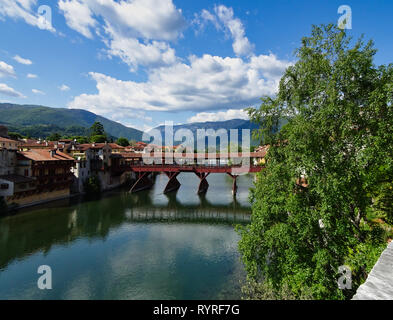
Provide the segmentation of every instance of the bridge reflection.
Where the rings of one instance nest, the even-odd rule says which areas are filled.
[[[27,212],[22,211],[19,215],[0,219],[0,269],[4,268],[15,260],[24,258],[39,252],[47,253],[55,246],[63,245],[67,246],[78,240],[85,239],[101,239],[105,241],[110,232],[115,232],[123,226],[135,223],[172,223],[176,222],[187,223],[195,223],[244,224],[250,221],[250,208],[241,206],[235,199],[226,205],[212,205],[203,194],[199,196],[200,202],[195,205],[185,205],[178,201],[174,192],[166,195],[167,203],[160,205],[154,204],[153,196],[147,192],[132,194],[116,191],[103,197],[99,200],[86,201],[78,198],[54,202],[50,204],[32,209]]]

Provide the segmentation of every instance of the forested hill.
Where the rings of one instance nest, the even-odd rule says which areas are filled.
[[[56,132],[71,136],[76,135],[85,135],[93,123],[97,121],[103,124],[106,132],[112,136],[117,137],[124,137],[131,140],[141,140],[142,132],[136,129],[127,127],[119,123],[85,110],[60,108],[52,108],[43,106],[29,105],[21,105],[6,103],[0,103],[0,123],[8,126],[9,130],[34,137],[44,137]]]

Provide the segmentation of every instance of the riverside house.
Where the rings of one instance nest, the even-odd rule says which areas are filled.
[[[5,199],[8,204],[16,204],[20,206],[30,205],[69,197],[70,193],[70,186],[72,182],[73,176],[70,170],[74,163],[73,158],[57,150],[39,149],[32,149],[34,150],[21,151],[16,154],[16,164],[14,172],[12,175],[1,176],[0,179],[9,181],[13,191],[11,195],[6,196]]]

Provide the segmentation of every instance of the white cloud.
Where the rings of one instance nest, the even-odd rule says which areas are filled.
[[[120,2],[112,0],[59,0],[59,7],[63,12],[69,27],[72,28],[86,36],[91,34],[89,29],[95,25],[96,21],[92,16],[101,17],[107,25],[116,30],[116,32],[124,36],[133,37],[140,37],[148,39],[173,40],[177,38],[180,34],[185,25],[181,10],[176,8],[171,0],[144,0],[122,1]]]
[[[37,11],[33,10],[33,6],[37,6],[37,0],[0,0],[0,18],[8,17],[16,20],[19,19],[23,19],[27,23],[38,28],[49,31],[53,32],[57,31],[43,18],[43,16],[39,15]]]
[[[109,41],[108,46],[109,48],[107,52],[110,56],[117,56],[124,62],[129,65],[132,72],[136,71],[139,65],[154,67],[169,65],[173,64],[176,60],[175,50],[170,47],[167,43],[160,41],[147,42],[146,44],[140,42],[138,39],[119,36],[117,33],[110,32],[112,36],[112,40]]]
[[[21,98],[25,98],[25,96],[14,89],[3,83],[0,83],[0,94],[1,94],[13,97]]]
[[[61,91],[66,91],[70,90],[70,87],[64,84],[58,87]]]
[[[12,66],[8,64],[3,61],[0,61],[0,78],[9,76],[14,77],[16,76],[15,73],[13,66]]]
[[[244,27],[240,19],[234,17],[233,9],[228,7],[221,5],[217,7],[216,6],[215,11],[220,20],[230,32],[232,36],[233,40],[233,49],[236,55],[241,56],[247,56],[251,54],[253,50],[253,46],[245,35]]]
[[[191,123],[196,122],[220,121],[224,121],[234,119],[247,119],[249,118],[247,112],[243,110],[235,109],[229,109],[225,111],[221,111],[213,113],[204,112],[198,113],[187,120],[187,122]]]
[[[188,64],[178,62],[170,66],[158,68],[150,72],[147,82],[122,81],[104,74],[91,72],[90,77],[97,82],[98,94],[83,94],[77,97],[69,104],[69,108],[81,108],[110,117],[117,112],[126,112],[130,118],[135,110],[156,111],[187,111],[192,110],[201,111],[244,108],[258,103],[259,99],[262,95],[275,95],[281,75],[290,64],[289,62],[280,60],[272,54],[266,56],[262,55],[253,57],[247,62],[239,58],[219,57],[206,54],[199,58],[195,56],[190,57]]]
[[[59,7],[65,16],[67,25],[88,38],[93,38],[92,28],[97,33],[108,48],[107,52],[108,56],[117,56],[130,66],[130,71],[136,71],[139,65],[153,67],[169,65],[176,61],[175,52],[165,41],[175,40],[180,36],[185,24],[181,10],[176,8],[171,0],[138,0],[117,2],[113,0],[59,0]],[[97,19],[101,19],[103,23],[101,28]]]
[[[32,61],[28,59],[23,58],[18,55],[17,55],[13,57],[14,60],[21,64],[27,65],[31,65],[32,63]]]
[[[37,78],[39,77],[35,74],[28,73],[26,77],[28,78],[35,79],[33,78]]]
[[[42,91],[36,89],[32,89],[32,92],[35,94],[45,95],[46,94]]]
[[[211,23],[215,25],[216,29],[219,30],[223,29],[228,32],[229,32],[233,40],[233,44],[232,45],[234,53],[238,56],[249,56],[253,53],[254,46],[248,39],[245,34],[245,29],[240,19],[234,17],[234,13],[232,8],[229,8],[223,5],[219,5],[214,7],[214,14],[204,9],[202,10],[201,14],[194,19],[194,24],[198,25],[200,29],[203,29],[207,23]]]
[[[208,23],[212,23],[216,28],[217,30],[221,29],[221,26],[216,15],[212,14],[212,13],[205,9],[203,9],[200,14],[194,14],[195,18],[192,22],[192,24],[197,26],[199,30],[198,29],[196,33],[198,33],[204,29]]]
[[[67,25],[71,28],[80,33],[84,36],[91,39],[93,38],[90,28],[96,26],[97,22],[93,17],[93,14],[89,7],[87,3],[79,0],[71,0],[73,1],[65,0],[60,0],[58,3],[59,8],[64,14],[66,21]]]

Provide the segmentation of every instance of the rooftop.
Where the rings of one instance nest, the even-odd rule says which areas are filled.
[[[20,151],[19,154],[31,160],[36,161],[56,161],[63,160],[74,161],[74,159],[66,154],[59,151],[50,150],[46,149],[31,149],[33,150],[24,151]]]

